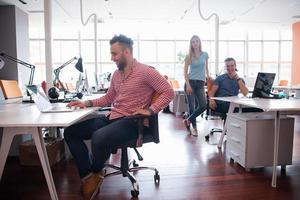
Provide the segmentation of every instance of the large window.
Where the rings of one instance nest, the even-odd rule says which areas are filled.
[[[250,78],[255,78],[258,72],[263,71],[276,73],[276,81],[282,79],[286,79],[290,80],[291,72],[291,56],[292,52],[291,31],[252,31],[247,33],[239,31],[234,33],[232,32],[220,32],[219,51],[219,62],[215,70],[215,42],[210,34],[206,34],[196,33],[201,37],[203,51],[207,52],[209,56],[209,69],[211,77],[224,72],[224,59],[228,57],[232,57],[236,59],[237,63],[238,72],[241,77]],[[124,30],[125,33],[134,40],[134,57],[143,63],[153,66],[161,73],[172,79],[177,79],[183,88],[184,79],[183,74],[184,59],[189,49],[189,41],[191,36],[195,34],[191,28],[186,27],[184,35],[180,30],[173,27],[162,30],[163,34],[160,37],[159,30],[152,34],[150,33],[134,31]],[[99,63],[95,64],[94,53],[95,45],[92,33],[82,33],[81,40],[74,35],[73,38],[64,39],[61,33],[54,36],[61,38],[54,38],[53,47],[53,68],[57,67],[71,58],[75,56],[82,55],[84,66],[87,71],[91,84],[95,84],[94,78],[95,66],[97,67],[98,74],[108,72],[112,72],[117,69],[115,65],[111,60],[109,40],[112,35],[119,34],[115,28],[110,29],[108,25],[103,26],[97,42],[98,57],[97,58]],[[34,82],[39,83],[45,79],[45,62],[44,39],[35,34],[36,30],[30,36],[30,48],[31,62],[37,66],[35,79]],[[69,67],[61,73],[61,79],[65,81],[73,81],[77,79],[78,73],[73,67]],[[85,29],[82,31],[90,31],[94,29]],[[169,33],[168,29],[173,31]]]

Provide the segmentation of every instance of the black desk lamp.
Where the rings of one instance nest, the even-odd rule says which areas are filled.
[[[35,69],[35,66],[31,64],[27,63],[23,61],[8,55],[4,53],[0,53],[0,56],[3,58],[5,58],[12,61],[22,65],[26,67],[31,69],[30,74],[28,85],[29,86],[31,86],[33,82],[34,73]],[[5,64],[5,63],[3,59],[0,59],[0,70]]]
[[[74,57],[59,67],[54,70],[54,73],[55,77],[53,82],[54,86],[59,85],[60,85],[63,91],[66,91],[66,89],[62,83],[61,82],[59,78],[60,71],[65,67],[71,63],[75,60],[78,60],[76,64],[75,63],[75,68],[82,73],[83,71],[82,60],[81,56],[80,58]]]
[[[33,80],[34,76],[35,66],[31,64],[30,64],[18,59],[4,53],[0,53],[0,70],[3,66],[4,68],[5,63],[3,59],[1,58],[5,58],[12,61],[22,65],[28,68],[30,68],[30,75],[27,87],[35,87],[37,86],[33,85]],[[25,100],[22,101],[25,102],[33,102],[31,95],[27,92],[27,96],[31,97],[29,101]]]

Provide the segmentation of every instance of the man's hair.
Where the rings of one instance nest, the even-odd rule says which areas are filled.
[[[234,58],[230,57],[227,58],[223,61],[225,62],[234,61],[235,66],[236,64],[236,62]]]
[[[115,35],[110,41],[110,45],[114,45],[113,44],[118,42],[121,45],[129,49],[132,54],[133,48],[133,41],[132,39],[125,36],[126,35],[119,34],[121,35]]]

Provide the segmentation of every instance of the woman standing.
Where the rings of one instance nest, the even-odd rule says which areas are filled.
[[[185,85],[185,91],[188,102],[189,110],[189,114],[187,118],[183,121],[185,126],[192,135],[197,136],[198,134],[196,119],[201,113],[205,111],[207,103],[205,91],[204,87],[206,78],[209,79],[208,62],[208,58],[209,58],[207,53],[202,51],[201,42],[200,38],[196,35],[191,37],[190,43],[189,52],[185,59],[184,71]],[[190,124],[192,124],[193,130],[190,129]]]

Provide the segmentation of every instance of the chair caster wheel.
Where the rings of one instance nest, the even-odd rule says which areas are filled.
[[[209,135],[206,135],[205,138],[206,141],[209,141]]]
[[[137,190],[131,190],[131,193],[132,197],[138,197],[139,193],[139,191]]]
[[[157,172],[154,176],[154,180],[155,184],[159,184],[160,182],[160,176]]]
[[[134,159],[133,163],[133,167],[138,167],[139,165]]]

